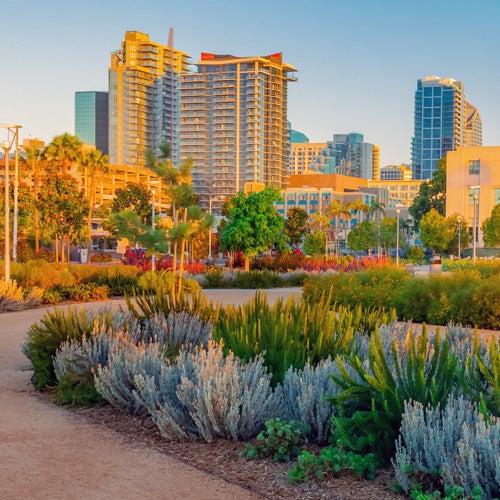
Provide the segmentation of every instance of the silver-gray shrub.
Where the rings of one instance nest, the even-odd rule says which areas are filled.
[[[331,419],[335,410],[334,406],[326,398],[337,394],[340,390],[339,386],[332,380],[331,375],[339,375],[338,364],[329,357],[321,361],[314,367],[308,362],[301,371],[291,368],[285,373],[283,384],[283,402],[281,418],[285,420],[296,420],[306,425],[311,429],[307,439],[321,443],[327,440],[331,424]]]
[[[500,494],[500,419],[491,416],[486,420],[478,410],[477,406],[461,397],[456,398],[450,397],[444,409],[429,407],[425,408],[418,402],[406,403],[402,422],[401,433],[396,442],[396,452],[393,464],[399,484],[407,493],[413,488],[421,486],[420,481],[427,475],[434,475],[440,470],[445,488],[455,485],[462,486],[469,496],[475,486],[481,486],[487,498],[492,498]]]
[[[271,377],[264,366],[262,355],[245,364],[231,352],[224,357],[222,344],[209,341],[207,349],[198,346],[192,351],[182,350],[177,359],[173,364],[181,375],[177,375],[179,382],[175,390],[177,401],[173,401],[163,396],[149,396],[150,401],[156,400],[156,408],[148,408],[163,435],[170,438],[193,438],[198,437],[210,442],[218,438],[235,439],[247,439],[255,435],[263,428],[265,421],[276,415],[281,404],[281,390],[273,391],[270,382]],[[190,422],[186,422],[185,414],[190,416],[196,429],[195,433],[191,432]],[[179,405],[183,407],[182,420],[178,421]],[[139,393],[144,400],[149,400],[142,388]],[[175,381],[175,376],[168,372],[168,377]],[[143,379],[145,384],[153,382],[149,380]],[[186,376],[186,370],[192,372]]]
[[[179,348],[183,345],[196,345],[201,344],[206,346],[211,335],[212,331],[212,325],[197,316],[184,311],[180,312],[171,311],[166,318],[163,313],[159,313],[151,317],[142,320],[132,319],[128,327],[128,331],[132,341],[137,344],[155,342],[166,346],[169,348]]]
[[[54,372],[59,383],[63,377],[69,374],[79,375],[83,375],[92,371],[99,365],[103,366],[107,365],[111,337],[109,333],[97,333],[88,337],[84,336],[81,341],[71,340],[63,342],[53,358]]]
[[[159,377],[164,361],[164,347],[157,343],[143,344],[136,345],[125,336],[120,335],[112,338],[109,350],[108,362],[106,366],[98,366],[95,372],[94,380],[97,391],[113,406],[125,412],[135,414],[144,414],[148,411],[141,399],[136,397],[135,375],[139,375]]]

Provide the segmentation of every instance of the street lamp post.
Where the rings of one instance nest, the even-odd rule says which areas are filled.
[[[10,280],[10,217],[9,194],[9,184],[10,180],[9,163],[10,141],[2,141],[1,146],[4,152],[5,169],[4,192],[4,280],[8,283]]]
[[[154,189],[151,191],[152,195],[152,218],[151,227],[154,232],[155,226],[155,195],[156,191]],[[154,252],[154,247],[151,259],[151,270],[155,272],[155,267],[156,255]]]
[[[396,267],[399,267],[399,227],[400,213],[400,209],[397,209],[396,212],[397,216],[396,235]]]
[[[457,217],[458,227],[458,260],[462,259],[461,258],[461,231],[462,217],[460,216]]]
[[[474,266],[476,264],[476,260],[477,234],[478,233],[477,222],[478,214],[477,216],[478,195],[474,193],[473,197],[474,205],[473,203],[474,211],[474,217],[473,238],[473,262]]]

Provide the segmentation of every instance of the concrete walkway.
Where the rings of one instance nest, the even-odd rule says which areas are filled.
[[[127,442],[125,438],[113,431],[90,425],[78,416],[49,402],[34,391],[30,381],[32,374],[31,364],[20,350],[29,327],[43,316],[49,307],[18,312],[0,314],[0,499],[152,499],[249,499],[258,497],[241,488],[193,468],[170,457],[141,446]],[[207,291],[210,299],[226,304],[242,302],[249,299],[253,291]],[[273,301],[280,296],[289,297],[297,288],[269,292],[269,300]],[[95,311],[109,303],[91,303],[84,306]],[[117,308],[124,301],[110,301],[112,307]]]

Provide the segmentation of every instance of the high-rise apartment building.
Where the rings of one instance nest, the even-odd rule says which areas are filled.
[[[364,137],[362,133],[352,133],[346,134],[333,134],[333,141],[327,141],[325,150],[324,148],[312,166],[313,169],[326,174],[338,174],[369,179],[378,178],[380,169],[380,161],[379,146],[364,142]]]
[[[454,151],[457,147],[465,145],[467,141],[466,123],[469,122],[472,135],[472,141],[476,141],[481,134],[479,113],[474,114],[472,105],[468,114],[464,83],[450,78],[440,78],[436,76],[430,76],[417,81],[417,89],[415,93],[414,112],[414,133],[411,146],[412,166],[414,179],[424,180],[431,178],[436,167],[438,160],[446,156],[447,151]]]
[[[284,185],[289,153],[289,134],[287,124],[287,83],[297,79],[292,75],[296,68],[283,62],[281,53],[259,57],[240,57],[202,53],[196,72],[184,72],[181,76],[181,94],[180,135],[182,158],[192,157],[194,161],[192,175],[193,186],[201,198],[201,207],[208,208],[210,199],[214,200],[214,207],[220,206],[220,200],[245,189],[245,185],[271,185],[282,189]]]
[[[479,113],[477,109],[473,105],[466,101],[466,116],[465,137],[464,146],[482,146],[482,121]]]
[[[303,143],[299,143],[291,142],[291,150],[290,161],[288,171],[289,174],[302,174],[309,169],[309,166],[314,163],[317,158],[326,147],[326,143],[311,143],[307,142]]]
[[[126,32],[120,49],[112,53],[109,74],[109,149],[110,163],[141,167],[145,164],[144,149],[149,148],[158,153],[159,144],[169,141],[172,148],[172,159],[175,165],[179,158],[179,139],[178,135],[179,113],[179,73],[187,70],[188,55],[173,48],[173,33],[171,29],[168,46],[151,41],[148,35],[135,31]]]
[[[94,146],[105,154],[108,154],[108,111],[109,96],[108,92],[85,91],[75,93],[75,135],[85,144]]]

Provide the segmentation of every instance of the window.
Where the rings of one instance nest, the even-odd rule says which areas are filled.
[[[495,188],[494,191],[494,204],[495,206],[499,204],[500,204],[500,188]]]
[[[478,187],[470,187],[469,190],[469,204],[474,206],[475,202],[478,203],[479,199],[479,194],[480,188]],[[474,200],[476,199],[477,201]]]
[[[469,166],[469,174],[479,174],[480,170],[480,161],[478,160],[470,160],[468,164]]]

